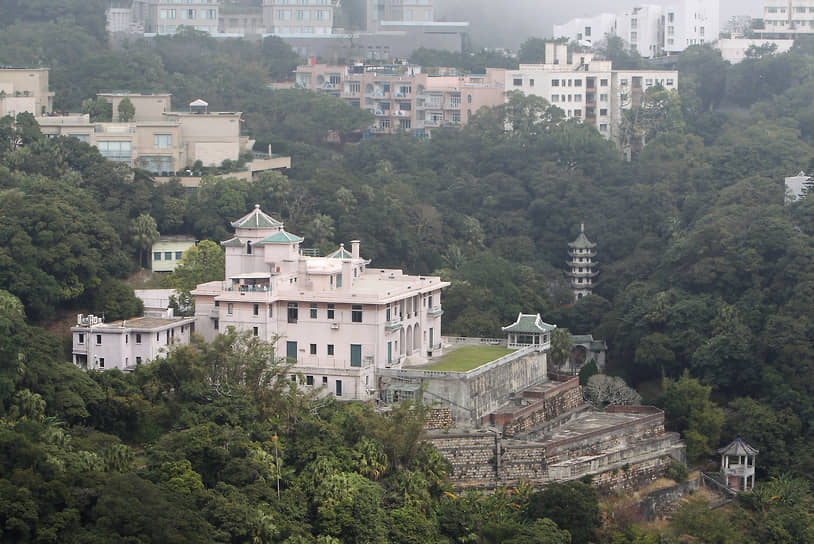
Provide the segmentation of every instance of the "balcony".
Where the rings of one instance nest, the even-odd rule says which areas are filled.
[[[427,316],[430,317],[437,317],[443,315],[444,312],[442,308],[438,307],[433,307],[435,308],[428,308],[427,311]]]

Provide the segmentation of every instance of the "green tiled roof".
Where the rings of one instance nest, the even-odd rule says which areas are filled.
[[[229,240],[221,242],[221,245],[225,247],[242,247],[243,243],[236,237]]]
[[[345,249],[343,243],[340,248],[326,256],[326,258],[345,259],[352,259],[352,254]]]
[[[232,227],[237,228],[270,228],[281,227],[283,224],[260,210],[259,204],[257,204],[251,212],[238,220],[231,223]]]
[[[530,314],[525,314],[519,313],[516,322],[508,326],[502,328],[502,330],[506,332],[527,333],[534,333],[549,332],[555,329],[557,326],[543,322],[539,314],[534,315]]]
[[[285,231],[280,231],[256,243],[255,245],[266,244],[287,244],[295,242],[302,242],[304,239],[293,234],[289,233]]]
[[[568,244],[570,248],[583,249],[589,249],[593,248],[597,245],[593,243],[587,238],[584,232],[584,223],[580,223],[580,233],[578,237],[572,242]]]
[[[730,456],[753,456],[758,455],[759,451],[742,440],[739,435],[737,439],[726,446],[717,450],[719,454]]]

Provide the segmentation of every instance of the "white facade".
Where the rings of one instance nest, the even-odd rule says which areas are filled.
[[[194,291],[197,325],[197,331],[209,341],[229,327],[252,333],[266,341],[275,342],[280,355],[296,361],[296,371],[304,375],[304,387],[325,387],[327,392],[343,399],[369,400],[375,395],[377,369],[400,366],[408,360],[418,361],[441,353],[441,289],[449,284],[437,277],[404,275],[401,270],[371,268],[368,261],[360,257],[358,240],[351,242],[351,252],[342,247],[327,257],[305,257],[300,250],[302,239],[285,231],[283,224],[262,212],[259,207],[233,224],[235,237],[223,243],[226,251],[226,280],[199,285]]]
[[[662,23],[663,7],[656,5],[641,5],[622,12],[617,18],[617,34],[629,45],[631,49],[636,51],[643,57],[651,58],[662,55],[664,45],[662,29]]]
[[[647,4],[638,4],[617,14],[601,14],[595,17],[574,19],[562,25],[554,25],[554,37],[564,37],[587,46],[593,46],[600,42],[607,33],[621,37],[630,48],[635,50],[643,57],[653,57],[680,52],[692,45],[710,43],[717,40],[720,27],[720,13],[719,0],[680,0],[679,2],[666,6]],[[813,4],[814,0],[807,0]]]
[[[752,47],[759,47],[767,45],[775,45],[775,54],[781,54],[789,51],[794,43],[794,39],[761,39],[739,38],[727,38],[718,40],[716,47],[721,53],[722,59],[733,64],[743,61],[746,57],[746,52]]]
[[[263,18],[266,31],[272,34],[281,35],[324,35],[332,33],[336,0],[300,0],[296,2],[289,0],[263,0]]]
[[[554,59],[544,64],[520,65],[518,70],[506,70],[506,91],[521,90],[524,94],[540,96],[564,111],[567,119],[578,119],[591,124],[605,137],[619,143],[622,111],[641,105],[646,89],[660,84],[667,90],[678,90],[678,72],[670,70],[614,70],[610,61],[593,59],[593,54],[574,54],[569,63],[567,45],[548,43],[546,47],[546,59]]]
[[[617,35],[617,15],[609,13],[604,13],[593,17],[587,18],[579,18],[573,19],[562,25],[554,25],[553,30],[553,38],[567,37],[571,41],[575,41],[584,46],[592,46],[603,40],[607,34]]]
[[[668,53],[678,53],[691,46],[715,42],[718,38],[720,27],[720,11],[719,0],[684,0],[680,3],[665,8],[664,33],[664,50]]]
[[[808,187],[814,183],[814,179],[803,171],[800,171],[797,176],[787,177],[784,180],[785,193],[784,204],[787,205],[799,200],[806,198]]]
[[[175,318],[166,313],[161,317],[141,317],[108,323],[104,323],[96,316],[79,314],[77,320],[77,325],[71,328],[73,363],[85,370],[109,370],[115,368],[122,370],[131,370],[141,364],[166,356],[171,346],[189,343],[191,333],[194,331],[194,318]]]
[[[814,33],[814,1],[810,0],[764,0],[763,18],[765,27],[764,31],[768,33],[780,33],[792,35]]]

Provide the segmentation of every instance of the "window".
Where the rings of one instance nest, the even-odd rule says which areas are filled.
[[[535,79],[531,78],[529,80],[529,86],[532,87],[534,86],[534,80]]]
[[[142,357],[138,356],[136,358],[136,364],[139,365],[142,363]]]
[[[252,328],[253,336],[257,337],[259,334],[259,329],[258,327],[254,327]]]
[[[332,344],[328,344],[327,347],[327,353],[329,356],[333,356],[334,354],[334,345]]]
[[[161,9],[160,12],[160,18],[163,19],[175,19],[176,17],[176,10],[174,9]]]
[[[269,317],[273,317],[273,304],[269,304],[268,309],[268,315]]]
[[[247,255],[251,255],[252,253],[252,248],[251,241],[247,241],[246,248],[246,253]]]
[[[342,396],[342,381],[340,380],[336,380],[335,388],[336,394],[337,397]]]
[[[609,97],[609,95],[607,94],[600,94],[599,100],[601,101],[599,102],[607,102]]]
[[[101,334],[97,334],[96,337],[96,345],[101,345],[102,343],[102,336]]]
[[[141,333],[136,333],[135,338],[136,344],[141,344],[142,342],[142,337]]]
[[[328,304],[327,308],[327,318],[330,320],[335,319],[335,305],[333,304]]]
[[[233,303],[228,303],[227,306],[227,313],[228,315],[232,315],[233,313]]]
[[[667,79],[666,81],[666,85],[669,86],[673,86],[674,84],[674,80],[672,79]]]
[[[631,32],[630,35],[630,41],[632,42],[636,42],[637,40],[637,32]]]
[[[311,303],[310,306],[309,314],[311,319],[317,319],[318,315],[317,304],[315,303]]]
[[[213,324],[214,330],[219,330],[219,319],[215,318],[217,319],[214,319]]]
[[[164,252],[164,260],[172,260],[172,252],[168,251],[166,252]]]
[[[352,305],[352,322],[359,323],[363,322],[362,321],[362,306],[360,305]]]
[[[99,368],[104,368],[105,366],[105,359],[103,358],[99,358]]]
[[[429,295],[428,298],[428,305],[431,309],[433,306],[433,295]]]
[[[122,162],[129,162],[131,158],[131,141],[97,141],[97,147],[100,153],[106,158],[113,161]]]
[[[187,19],[192,20],[197,18],[196,15],[196,10],[194,9],[182,9],[181,12],[182,15],[182,19]]]
[[[286,356],[290,362],[296,362],[297,358],[297,341],[286,341]]]
[[[298,303],[288,302],[288,312],[287,319],[288,323],[297,323],[298,317]]]
[[[176,251],[175,254],[175,260],[181,260],[182,258],[182,251]]]
[[[575,109],[573,113],[574,116],[577,117],[581,117],[581,110],[579,109]]]
[[[523,84],[523,79],[521,78],[514,78],[513,81],[513,85],[516,86],[522,86]]]
[[[312,355],[316,355],[317,353],[317,344],[312,343],[311,345],[310,343],[310,354]]]
[[[600,116],[607,116],[608,112],[609,111],[605,108],[601,108],[599,114],[600,112]]]
[[[154,134],[154,148],[165,149],[172,147],[172,134]]]
[[[361,367],[362,357],[362,346],[359,344],[350,344],[350,367]]]
[[[582,85],[582,81],[581,79],[578,79],[574,80],[574,86],[577,87],[581,87]]]
[[[253,303],[253,314],[254,316],[258,316],[259,314],[259,304],[255,303],[254,305]]]
[[[551,102],[559,102],[559,95],[557,94],[553,94],[551,98]]]
[[[84,333],[78,333],[78,344],[84,344]]]
[[[313,386],[314,384],[314,377],[311,375],[307,375],[306,378],[306,385],[309,386]]]
[[[337,274],[336,279],[336,287],[342,287],[342,274]],[[388,122],[388,127],[389,125],[389,120],[387,120]]]
[[[389,322],[391,321],[391,305],[388,303],[386,306],[386,321]]]

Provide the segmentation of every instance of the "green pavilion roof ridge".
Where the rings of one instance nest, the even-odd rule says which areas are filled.
[[[259,204],[256,204],[254,209],[249,213],[241,218],[231,223],[231,226],[235,228],[255,228],[259,229],[268,228],[275,228],[282,227],[283,223],[275,219],[262,211]]]
[[[516,322],[501,329],[505,332],[526,333],[534,333],[549,332],[556,329],[556,325],[545,323],[541,318],[540,314],[525,314],[519,313]]]

